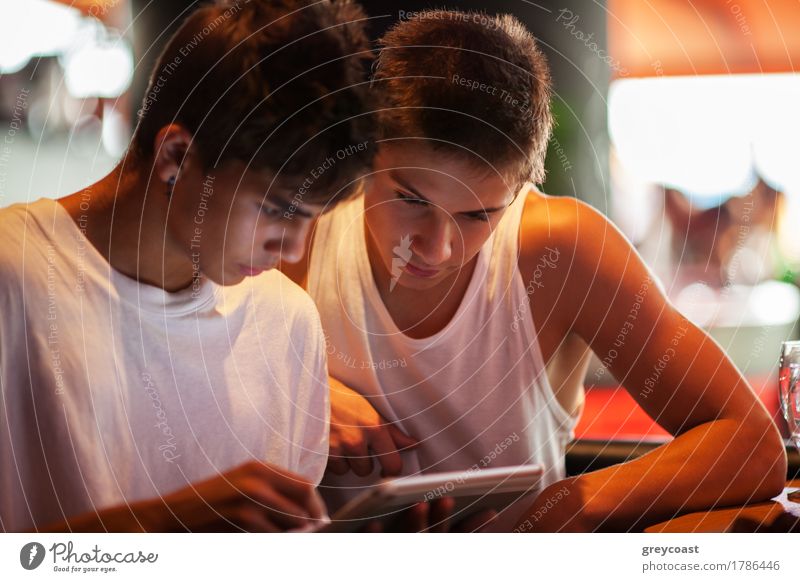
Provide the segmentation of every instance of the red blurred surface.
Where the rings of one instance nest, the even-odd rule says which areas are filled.
[[[576,438],[605,440],[663,440],[669,438],[669,433],[663,429],[640,408],[624,388],[620,386],[587,386],[584,411],[575,431]],[[786,437],[785,425],[780,414],[777,391],[777,379],[773,376],[748,379],[751,385]]]

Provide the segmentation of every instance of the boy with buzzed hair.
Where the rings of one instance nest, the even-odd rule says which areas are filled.
[[[302,527],[323,517],[324,507],[316,492],[327,459],[329,404],[323,334],[312,301],[273,267],[300,257],[311,221],[324,207],[348,196],[372,154],[371,128],[364,118],[363,69],[370,50],[361,25],[365,14],[350,1],[253,0],[209,3],[192,14],[168,44],[153,73],[131,146],[116,168],[95,184],[57,201],[45,199],[0,210],[0,434],[0,528],[6,531],[277,531]],[[338,151],[348,152],[311,181],[309,172]]]
[[[633,247],[605,217],[577,199],[547,196],[531,185],[544,179],[544,159],[551,128],[549,71],[533,37],[515,17],[429,10],[399,23],[385,35],[370,91],[380,138],[373,170],[362,195],[336,207],[318,220],[307,258],[292,275],[306,286],[318,307],[327,338],[332,403],[331,458],[322,491],[330,505],[336,506],[384,476],[536,463],[544,465],[543,490],[500,515],[496,527],[519,531],[561,531],[626,530],[673,517],[677,513],[767,499],[782,491],[787,465],[780,433],[749,386],[717,344],[672,306]],[[600,357],[643,409],[676,438],[635,461],[566,479],[563,456],[583,405],[583,381],[591,351]],[[647,384],[655,366],[661,371],[655,388]]]

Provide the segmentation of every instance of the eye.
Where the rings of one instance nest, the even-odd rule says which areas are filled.
[[[425,200],[410,196],[400,191],[396,190],[395,192],[397,196],[397,198],[408,204],[412,206],[427,206],[429,203]]]
[[[271,206],[265,205],[261,205],[261,212],[266,216],[271,219],[281,218],[282,213],[281,209]]]
[[[470,220],[486,222],[490,221],[488,215],[484,212],[480,212],[476,213],[464,214]]]

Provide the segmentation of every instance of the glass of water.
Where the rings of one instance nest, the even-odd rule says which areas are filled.
[[[779,377],[779,388],[781,409],[788,426],[792,442],[800,451],[800,341],[787,341],[782,343]],[[788,498],[792,501],[800,501],[800,489],[789,493]]]

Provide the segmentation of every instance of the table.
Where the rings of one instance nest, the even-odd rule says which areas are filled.
[[[782,493],[770,501],[739,507],[722,508],[709,511],[686,514],[646,528],[645,532],[651,533],[728,532],[755,532],[759,531],[782,532],[800,532],[800,503],[789,501],[786,493],[800,488],[800,480],[788,481]]]

